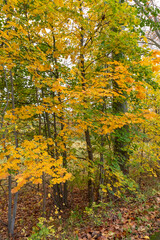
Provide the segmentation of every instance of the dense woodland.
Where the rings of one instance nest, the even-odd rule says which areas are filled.
[[[52,0],[0,0],[0,7],[0,239],[41,239],[148,239],[151,234],[159,230],[160,218],[159,206],[160,200],[160,189],[158,184],[160,177],[160,22],[160,10],[157,2],[152,0]]]

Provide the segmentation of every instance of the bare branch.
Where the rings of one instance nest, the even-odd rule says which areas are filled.
[[[154,40],[151,38],[147,37],[147,39],[153,43],[154,45],[160,49],[160,44],[159,44]]]

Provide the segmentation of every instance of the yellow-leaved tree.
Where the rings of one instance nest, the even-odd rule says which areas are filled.
[[[60,209],[67,204],[67,194],[68,190],[67,183],[72,173],[75,183],[79,179],[83,180],[88,189],[88,200],[90,207],[94,201],[102,201],[105,196],[112,197],[120,197],[128,191],[136,191],[136,185],[134,181],[137,172],[134,167],[141,169],[145,172],[155,175],[158,164],[158,140],[152,139],[152,149],[147,161],[143,161],[148,154],[147,149],[149,145],[148,141],[157,131],[159,127],[158,85],[159,77],[155,76],[159,72],[157,56],[146,47],[138,45],[142,37],[138,29],[140,21],[136,18],[137,13],[135,8],[126,2],[117,0],[100,1],[80,0],[59,0],[53,1],[33,0],[5,0],[0,6],[1,10],[0,21],[1,26],[0,35],[0,77],[1,98],[0,159],[0,179],[8,178],[9,190],[8,217],[8,233],[13,237],[17,204],[18,192],[26,183],[38,184],[42,186],[43,198],[43,216],[46,211],[46,187],[50,186],[54,204]],[[16,195],[12,215],[12,193]],[[12,180],[17,183],[12,188]],[[138,143],[138,149],[133,147]],[[155,104],[150,102],[155,99]],[[154,167],[149,166],[154,162]]]

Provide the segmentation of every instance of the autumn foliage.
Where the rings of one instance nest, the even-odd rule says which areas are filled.
[[[150,49],[147,45],[147,40],[142,34],[139,28],[140,20],[137,16],[137,9],[127,2],[110,0],[106,1],[53,0],[27,0],[8,0],[0,2],[0,55],[0,104],[1,114],[0,137],[0,179],[10,179],[9,196],[18,192],[29,183],[41,187],[43,195],[43,212],[45,216],[46,189],[50,188],[53,202],[60,210],[67,204],[67,196],[71,185],[78,185],[78,181],[83,181],[83,186],[88,187],[88,199],[90,207],[95,201],[105,202],[107,198],[115,198],[120,199],[127,195],[139,194],[139,187],[142,187],[142,180],[144,176],[159,178],[159,142],[160,126],[159,85],[159,51]],[[8,228],[9,234],[13,235],[14,225],[14,219]]]

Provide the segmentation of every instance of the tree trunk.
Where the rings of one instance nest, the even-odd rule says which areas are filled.
[[[16,192],[14,198],[13,213],[11,212],[12,200],[11,187],[12,183],[11,176],[10,174],[8,181],[9,185],[9,195],[8,212],[8,232],[10,237],[10,234],[13,238],[14,232],[15,220],[16,216],[17,206],[18,196],[18,192]],[[14,93],[13,78],[11,70],[10,73],[11,87],[12,103],[12,113],[14,116],[15,112],[14,114],[15,104]],[[18,147],[18,134],[14,126],[14,131],[15,145],[17,149]]]
[[[126,165],[129,159],[128,149],[129,141],[129,126],[127,125],[122,126],[124,127],[118,128],[116,129],[114,133],[113,149],[114,153],[114,160],[119,164],[121,171],[125,174],[129,173],[128,172]],[[113,101],[112,106],[114,116],[115,115],[121,115],[125,114],[128,110],[126,97],[126,93],[124,92],[123,94],[124,98],[117,97],[113,97]],[[113,90],[118,93],[121,92],[119,93],[123,92],[123,88],[122,90],[118,85],[117,82],[113,81]],[[113,59],[117,61],[120,61],[123,56],[123,54],[121,53],[119,54],[115,54],[113,55]]]
[[[128,172],[128,168],[126,166],[126,165],[128,162],[129,158],[128,149],[127,149],[129,142],[129,126],[127,125],[122,126],[124,127],[118,128],[116,129],[114,135],[113,147],[114,155],[114,160],[119,164],[121,171],[125,174],[129,173]],[[115,115],[119,114],[123,114],[128,111],[126,96],[125,92],[124,95],[124,99],[120,98],[121,99],[117,99],[117,97],[113,97],[113,102],[112,106],[113,108],[113,112]],[[113,90],[118,93],[121,92],[123,92],[123,89],[120,89],[118,85],[114,80],[113,83]],[[117,54],[113,53],[113,59],[117,61],[120,61],[123,57],[123,53],[121,53]],[[124,0],[119,0],[119,4],[124,3]],[[117,30],[112,30],[115,31]]]
[[[88,178],[88,194],[89,206],[91,207],[94,200],[93,184],[92,177],[91,169],[93,166],[92,167],[93,161],[93,153],[91,143],[89,130],[87,127],[87,130],[85,132],[85,136],[87,147],[88,157],[89,161]]]
[[[88,174],[88,196],[89,206],[91,206],[94,200],[94,194],[93,183],[91,170],[93,162],[93,152],[91,143],[91,139],[88,125],[87,128],[84,133],[85,133],[85,138],[87,149],[89,163]],[[84,63],[85,65],[85,60],[83,52],[84,44],[83,27],[81,27],[81,32],[82,30],[80,41],[80,69],[82,80],[82,89],[85,90],[85,81],[84,83],[85,77],[85,70]],[[80,6],[80,11],[83,15],[82,6]],[[85,99],[84,100],[85,102]]]

